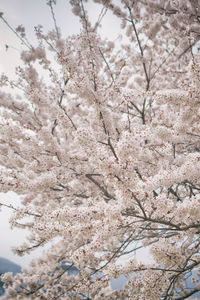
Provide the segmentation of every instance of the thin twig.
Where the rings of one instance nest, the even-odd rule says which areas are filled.
[[[106,14],[108,9],[108,8],[104,6],[106,4],[107,0],[103,3],[103,7],[99,15],[97,22],[96,22],[94,27],[94,31],[96,31],[99,25],[100,25],[103,18]]]
[[[32,48],[32,46],[25,41],[16,31],[17,30],[13,29],[13,27],[7,22],[5,18],[1,15],[0,17],[3,21],[8,27],[17,37],[25,46],[31,50]]]
[[[115,80],[109,65],[103,53],[100,48],[99,46],[99,51],[108,69],[110,73],[113,84],[115,81]]]
[[[51,12],[54,23],[55,28],[57,37],[59,40],[59,35],[60,37],[59,32],[56,20],[54,12],[52,2],[54,1],[50,0],[48,3],[51,9]]]

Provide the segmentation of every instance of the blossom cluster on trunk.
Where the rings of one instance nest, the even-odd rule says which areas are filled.
[[[46,34],[41,26],[35,28],[38,41],[38,46],[32,46],[28,40],[23,26],[18,26],[14,31],[24,44],[24,49],[21,54],[22,65],[16,69],[17,80],[10,80],[4,73],[1,77],[0,107],[0,182],[1,192],[13,191],[21,196],[22,207],[12,207],[13,215],[10,221],[12,226],[29,229],[30,234],[26,242],[13,251],[21,255],[51,242],[52,247],[39,257],[33,260],[28,268],[13,277],[10,272],[2,276],[7,295],[20,299],[116,299],[155,300],[186,299],[200,291],[200,285],[198,281],[200,258],[200,60],[198,53],[198,41],[200,34],[200,1],[184,0],[177,1],[151,0],[88,0],[101,8],[100,18],[93,26],[90,22],[84,0],[70,0],[73,12],[80,20],[83,27],[79,34],[64,38],[57,26],[54,10],[55,1],[49,0],[48,4],[51,10],[55,28]],[[108,10],[119,19],[124,36],[120,45],[102,38],[98,33],[101,20]],[[139,262],[135,254],[142,247],[147,247],[153,258],[151,264]],[[123,273],[128,279],[122,290],[113,291],[110,286],[110,279],[117,278]],[[79,271],[76,275],[66,276],[71,266],[75,266]],[[190,276],[194,284],[187,289],[185,281]],[[67,260],[69,267],[63,269],[61,264]],[[122,262],[121,258],[127,254],[131,258]],[[10,93],[5,92],[6,85],[13,89]],[[1,21],[8,22],[1,12]]]

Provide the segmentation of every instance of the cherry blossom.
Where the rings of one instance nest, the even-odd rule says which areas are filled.
[[[57,26],[54,10],[55,1],[48,1],[55,28],[47,34],[41,26],[35,28],[38,46],[31,46],[22,24],[13,30],[23,44],[21,56],[22,63],[16,70],[17,79],[11,80],[3,73],[1,77],[0,108],[1,117],[0,126],[1,139],[0,148],[0,176],[1,192],[13,191],[21,196],[21,207],[10,207],[13,211],[11,226],[27,228],[30,234],[26,241],[13,251],[20,256],[48,243],[52,246],[20,274],[13,276],[9,272],[2,276],[7,295],[19,299],[83,299],[122,299],[155,300],[186,299],[200,291],[199,275],[200,227],[200,108],[199,103],[200,87],[199,74],[200,58],[197,47],[200,29],[200,7],[198,1],[131,0],[109,1],[100,0],[88,1],[100,8],[99,18],[95,24],[91,24],[85,0],[71,0],[72,11],[81,22],[82,28],[79,34],[65,38]],[[123,35],[120,47],[114,42],[103,39],[99,33],[99,24],[108,10],[120,21]],[[123,290],[113,291],[109,283],[112,278],[117,278],[122,274],[128,278]],[[137,251],[146,246],[153,258],[150,264],[139,262]],[[75,275],[66,276],[73,266],[80,271]],[[194,284],[186,290],[186,280],[189,276]],[[7,24],[6,17],[1,13],[0,18]],[[5,90],[8,86],[12,89],[9,94]],[[67,262],[67,267],[63,268],[63,262]],[[130,259],[122,260],[128,254]]]

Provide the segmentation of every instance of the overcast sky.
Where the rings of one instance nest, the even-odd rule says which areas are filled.
[[[16,28],[19,25],[23,24],[26,29],[28,39],[34,44],[36,40],[34,34],[34,26],[43,25],[46,31],[53,28],[53,23],[49,7],[46,4],[46,0],[0,0],[0,12],[4,12],[4,17],[12,27]],[[32,257],[37,256],[42,250],[36,250],[31,256],[19,257],[12,253],[11,247],[19,245],[23,243],[27,234],[24,230],[15,229],[11,230],[8,221],[11,214],[11,210],[7,208],[3,207],[0,212],[0,256],[7,258],[25,267]],[[20,42],[11,30],[0,20],[0,73],[5,73],[10,76],[14,76],[15,67],[20,64],[20,51],[22,48]],[[55,13],[58,25],[62,30],[64,37],[79,32],[80,26],[78,18],[73,15],[71,11],[71,7],[68,0],[57,0],[57,5],[55,8]],[[107,13],[103,20],[103,25],[100,31],[101,35],[110,39],[111,40],[115,40],[119,34],[120,28],[119,22],[111,13]],[[7,194],[0,194],[0,202],[13,205],[17,207],[21,198],[13,193],[9,193]],[[89,0],[87,5],[90,17],[94,24],[97,19],[101,9],[99,5],[94,5],[93,1]],[[146,250],[141,252],[140,258],[144,260],[149,260],[148,252]],[[9,46],[7,52],[5,45]]]

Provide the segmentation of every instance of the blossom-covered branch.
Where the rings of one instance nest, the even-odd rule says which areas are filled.
[[[87,0],[70,0],[72,10],[81,23],[82,28],[79,34],[65,37],[58,27],[54,6],[57,1],[47,1],[50,7],[54,29],[46,34],[40,25],[34,29],[39,43],[34,47],[29,43],[22,25],[13,30],[1,13],[1,18],[23,43],[25,47],[21,54],[22,65],[16,69],[16,80],[10,80],[4,73],[1,77],[0,108],[0,182],[1,192],[13,191],[21,196],[22,207],[18,208],[3,203],[14,211],[10,222],[12,226],[28,229],[30,234],[26,242],[13,251],[22,256],[50,242],[51,248],[32,261],[29,267],[15,277],[8,273],[3,276],[7,295],[19,299],[91,299],[180,300],[199,295],[200,233],[200,83],[200,58],[198,52],[200,8],[197,1],[103,0],[89,0],[90,4],[99,9],[99,17],[94,25],[90,20]],[[120,46],[114,42],[103,39],[98,32],[102,21],[108,11],[121,23],[122,39]],[[122,290],[113,291],[109,283],[112,278],[117,278],[122,274],[128,278]],[[137,255],[145,246],[152,257],[151,263],[141,262]],[[76,274],[66,276],[72,267],[76,267]],[[16,96],[15,89],[20,89],[21,94]],[[63,268],[64,262],[70,262],[67,268]],[[192,282],[186,290],[188,279]],[[4,89],[10,86],[10,94]],[[41,76],[40,67],[46,76]]]

